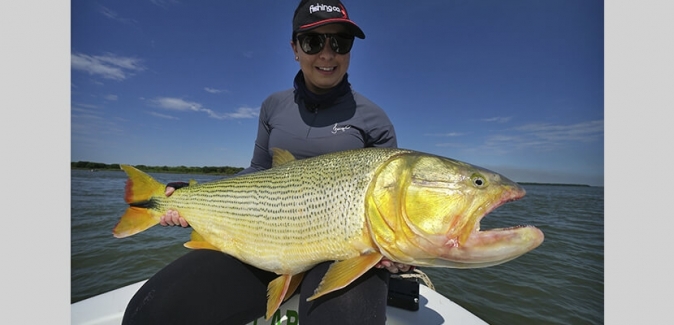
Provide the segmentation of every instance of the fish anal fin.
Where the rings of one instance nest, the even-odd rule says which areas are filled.
[[[304,276],[304,272],[303,272],[292,276],[292,277],[287,291],[283,300],[284,302],[288,300],[293,294],[296,290],[301,282]]]
[[[209,249],[218,251],[222,251],[220,249],[205,241],[189,241],[185,243],[184,242],[184,247],[192,249]]]
[[[273,280],[268,284],[267,293],[267,309],[265,319],[269,320],[276,310],[279,308],[285,297],[289,287],[290,287],[292,276],[288,274],[281,275]]]
[[[199,233],[193,230],[191,234],[191,236],[190,241],[187,242],[183,245],[187,248],[194,249],[209,249],[218,251],[222,251],[220,249],[206,241]]]
[[[271,148],[272,154],[272,167],[274,167],[282,165],[291,161],[292,161],[296,160],[294,156],[289,151],[282,149],[274,147],[275,148]]]
[[[114,228],[113,233],[114,237],[118,238],[122,238],[130,236],[143,231],[159,223],[159,217],[155,217],[150,210],[144,208],[134,207],[129,207]]]
[[[345,287],[361,276],[379,262],[383,256],[378,253],[371,253],[369,254],[363,255],[351,258],[346,260],[335,262],[331,265],[311,297],[307,298],[307,302],[313,300],[326,294],[340,289]]]
[[[190,238],[191,241],[206,241],[204,237],[195,230],[194,229],[191,233]]]

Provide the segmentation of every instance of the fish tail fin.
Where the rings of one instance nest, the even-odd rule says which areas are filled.
[[[129,165],[119,165],[125,171],[129,177],[126,183],[124,200],[129,204],[132,204],[149,201],[155,196],[164,196],[166,185],[157,181],[149,175]]]
[[[154,216],[152,212],[146,208],[133,207],[129,207],[119,221],[113,230],[114,237],[118,238],[122,238],[130,236],[143,231],[159,223],[159,216]]]
[[[159,223],[161,213],[153,208],[156,206],[156,197],[164,197],[165,185],[156,181],[149,175],[129,165],[119,165],[125,171],[129,177],[126,183],[124,199],[130,206],[120,220],[113,230],[113,235],[118,238],[122,238],[130,236],[143,231]]]

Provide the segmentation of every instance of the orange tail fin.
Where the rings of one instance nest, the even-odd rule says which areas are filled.
[[[153,197],[164,197],[165,185],[158,182],[149,175],[129,165],[119,165],[129,176],[126,184],[125,191],[125,200],[130,206],[120,220],[113,230],[113,235],[118,238],[126,237],[143,231],[159,223],[159,218],[161,214],[157,211],[151,209],[153,206]]]

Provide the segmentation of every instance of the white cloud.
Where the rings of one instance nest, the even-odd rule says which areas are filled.
[[[150,101],[156,106],[166,109],[180,111],[197,111],[204,110],[201,104],[194,102],[189,102],[179,98],[164,97],[160,97]]]
[[[122,57],[112,54],[108,54],[101,56],[92,56],[84,54],[73,53],[71,56],[71,68],[77,70],[89,73],[91,75],[97,75],[107,79],[111,79],[120,81],[125,79],[134,72],[146,70],[141,64],[141,60],[136,58]]]
[[[515,148],[523,150],[534,150],[542,152],[548,152],[572,145],[579,142],[585,143],[597,141],[601,141],[604,132],[603,125],[603,120],[596,120],[567,125],[554,125],[546,123],[534,123],[521,126],[508,130],[505,132],[486,137],[483,147],[490,150],[501,151],[506,151],[510,148]]]
[[[165,119],[175,120],[179,120],[179,118],[172,116],[164,114],[162,114],[155,112],[149,112],[149,114],[154,116],[157,117]]]
[[[604,129],[604,120],[595,120],[569,125],[554,125],[542,123],[536,124],[530,124],[522,126],[516,128],[516,130],[524,132],[537,138],[549,141],[579,141],[583,142],[596,141],[603,137]]]
[[[150,0],[150,2],[156,5],[165,9],[167,9],[169,5],[178,4],[179,2],[175,0]]]
[[[204,90],[210,93],[216,94],[218,93],[227,92],[226,90],[216,89],[208,87],[205,87]]]
[[[236,112],[232,113],[226,114],[229,118],[239,119],[240,118],[254,118],[258,116],[259,116],[259,108],[255,108],[241,107],[242,108],[238,108]]]
[[[452,132],[448,133],[430,133],[424,134],[425,136],[440,137],[453,137],[462,136],[465,134],[461,133],[455,132]]]
[[[123,128],[118,125],[115,121],[105,116],[103,111],[104,110],[95,105],[76,103],[71,106],[71,135],[73,143],[88,142],[93,141],[94,138],[98,138],[102,135],[108,134],[114,134],[118,135],[124,133]]]
[[[101,13],[105,16],[109,18],[123,23],[126,24],[132,25],[137,23],[135,20],[127,18],[123,18],[119,17],[117,13],[106,7],[102,6],[100,6],[99,11]]]
[[[482,121],[486,122],[505,123],[511,120],[511,117],[494,117],[490,118],[482,119]]]
[[[254,118],[259,115],[259,109],[250,108],[246,107],[238,108],[236,112],[232,113],[219,114],[210,109],[204,107],[200,103],[187,101],[179,98],[165,97],[160,97],[149,101],[155,106],[165,109],[177,111],[186,111],[203,112],[209,115],[209,117],[220,119],[235,119]]]

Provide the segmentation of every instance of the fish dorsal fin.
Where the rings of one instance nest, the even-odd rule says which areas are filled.
[[[272,167],[274,167],[282,165],[291,161],[292,161],[296,160],[294,156],[288,151],[283,149],[277,148],[271,148],[272,152]]]
[[[197,184],[198,182],[196,180],[192,179],[190,179],[189,184],[188,182],[189,186],[193,186]]]

